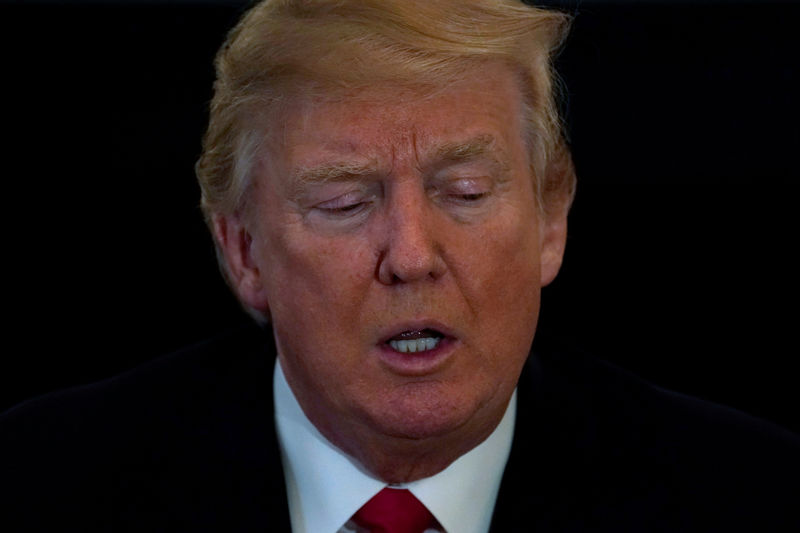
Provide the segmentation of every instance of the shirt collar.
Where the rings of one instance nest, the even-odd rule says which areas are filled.
[[[305,416],[283,374],[280,364],[276,361],[274,379],[275,422],[281,448],[293,533],[337,532],[358,509],[387,484],[371,475],[355,460],[330,443]],[[488,531],[495,502],[513,438],[516,403],[516,390],[500,423],[488,438],[436,475],[396,487],[409,489],[434,515],[448,532],[484,533]]]

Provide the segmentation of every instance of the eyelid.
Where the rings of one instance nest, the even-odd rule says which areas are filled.
[[[308,212],[311,220],[319,223],[334,224],[330,228],[352,227],[356,222],[363,221],[370,211],[377,195],[372,192],[361,190],[350,191],[325,201],[319,202],[311,206]]]
[[[448,180],[443,184],[443,190],[446,194],[463,195],[485,194],[491,192],[492,186],[492,181],[490,177],[486,176],[476,176],[474,177],[461,177]]]
[[[334,211],[364,202],[364,201],[371,196],[361,191],[351,191],[319,203],[314,206],[315,208],[325,210]]]
[[[375,192],[374,187],[370,182],[366,183],[355,180],[340,181],[306,184],[303,189],[302,194],[298,200],[298,205],[304,210],[312,210],[316,208],[336,208],[349,202],[356,202],[361,198],[373,196]]]

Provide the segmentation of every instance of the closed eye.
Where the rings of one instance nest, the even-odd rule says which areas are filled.
[[[456,193],[446,194],[442,199],[445,203],[457,208],[464,208],[466,209],[482,207],[490,196],[490,192],[463,193],[460,194]]]
[[[485,199],[491,194],[492,186],[492,182],[490,178],[482,177],[476,178],[460,178],[452,180],[444,184],[438,194],[443,194],[442,199],[447,202],[459,206],[473,207],[482,204]]]
[[[348,193],[332,199],[315,205],[314,209],[323,215],[332,218],[345,218],[356,215],[369,206],[371,202],[371,197],[364,198],[363,193]]]
[[[317,208],[327,213],[332,214],[345,214],[349,212],[354,211],[362,207],[366,203],[360,202],[339,207],[329,207],[317,206]]]
[[[477,201],[487,196],[489,194],[486,192],[481,192],[479,193],[470,193],[455,195],[462,200],[469,202]]]

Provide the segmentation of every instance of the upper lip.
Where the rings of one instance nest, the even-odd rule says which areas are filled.
[[[418,331],[427,329],[436,331],[446,337],[457,337],[452,329],[440,321],[432,319],[420,319],[396,323],[382,329],[379,338],[381,339],[378,343],[386,343],[394,337],[406,331]]]

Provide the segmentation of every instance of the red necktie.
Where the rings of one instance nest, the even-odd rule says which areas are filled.
[[[359,509],[353,516],[353,521],[359,526],[366,529],[371,533],[423,533],[427,528],[440,527],[438,522],[428,510],[410,491],[403,489],[384,488]]]

